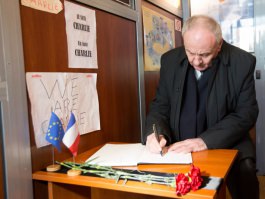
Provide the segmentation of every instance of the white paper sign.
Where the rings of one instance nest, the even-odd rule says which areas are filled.
[[[58,14],[63,8],[63,6],[60,0],[28,0],[21,0],[21,4],[28,7],[39,10],[51,13]]]
[[[28,72],[26,75],[28,92],[31,104],[31,112],[33,123],[36,146],[39,147],[45,146],[49,144],[45,139],[48,126],[52,111],[60,118],[65,130],[72,110],[76,118],[78,129],[81,135],[87,133],[98,130],[100,130],[100,124],[99,109],[98,96],[96,88],[97,74],[93,73],[40,73]]]
[[[98,68],[97,57],[96,34],[96,26],[95,11],[79,5],[65,1],[64,3],[65,9],[66,32],[67,36],[68,54],[69,68]]]

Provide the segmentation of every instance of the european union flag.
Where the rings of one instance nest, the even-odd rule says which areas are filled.
[[[64,135],[64,130],[61,121],[58,117],[53,111],[50,120],[49,125],[46,136],[46,140],[52,144],[53,146],[57,148],[60,153],[61,149],[60,144]]]

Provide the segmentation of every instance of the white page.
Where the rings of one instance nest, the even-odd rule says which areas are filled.
[[[140,143],[136,143],[138,144],[106,144],[88,159],[86,162],[95,158],[97,158],[95,160],[90,163],[92,164],[97,164],[103,166],[136,166],[139,158],[139,154],[141,154],[145,147],[145,146]]]
[[[140,143],[134,144],[106,144],[89,158],[86,161],[94,160],[89,163],[104,166],[135,166],[139,164],[188,164],[192,163],[192,158],[191,153],[183,154],[177,154],[172,152],[166,153],[163,157],[159,154],[155,154],[148,151],[145,146]]]
[[[140,156],[138,160],[138,164],[188,164],[192,163],[192,158],[191,153],[185,153],[187,154],[181,153],[167,152],[162,156],[159,154],[152,153],[145,147],[144,151],[142,151],[142,155]]]

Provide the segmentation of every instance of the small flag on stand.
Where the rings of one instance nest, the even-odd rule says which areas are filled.
[[[61,148],[60,144],[64,135],[64,131],[63,126],[60,119],[58,117],[53,111],[52,113],[49,124],[48,129],[46,135],[46,140],[51,143],[54,147],[56,147],[59,152],[61,151]]]
[[[75,117],[73,113],[71,113],[70,119],[68,124],[67,127],[65,134],[63,138],[63,143],[64,143],[66,147],[68,147],[71,152],[72,152],[73,156],[75,156],[77,155],[78,147],[80,139],[80,135],[76,125],[76,121]]]

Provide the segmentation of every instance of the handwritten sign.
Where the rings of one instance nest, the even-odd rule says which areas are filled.
[[[100,130],[100,123],[98,97],[96,87],[97,74],[91,73],[40,73],[28,72],[26,75],[28,92],[31,104],[31,112],[34,130],[36,146],[39,147],[45,146],[49,144],[45,139],[49,121],[52,111],[60,118],[65,130],[72,111],[76,117],[78,128],[81,135],[87,133],[98,130]]]
[[[60,0],[21,0],[21,4],[28,7],[39,10],[52,13],[57,14],[63,9],[63,6]]]
[[[76,4],[65,1],[64,3],[65,7],[65,11],[66,29],[67,36],[68,52],[69,68],[98,68],[97,57],[96,34],[96,28],[95,11]]]

